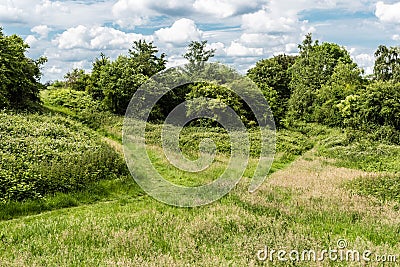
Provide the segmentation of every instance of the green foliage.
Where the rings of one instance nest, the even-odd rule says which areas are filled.
[[[89,83],[90,75],[86,74],[84,70],[75,68],[70,72],[69,72],[64,76],[65,80],[65,86],[74,90],[79,91],[85,91]]]
[[[45,103],[54,106],[61,106],[69,109],[76,112],[81,112],[88,109],[94,109],[101,110],[101,103],[97,101],[93,100],[93,98],[87,92],[83,91],[79,91],[72,89],[66,88],[59,89],[47,90],[41,95],[44,97]]]
[[[389,81],[400,82],[400,47],[391,47],[389,48],[383,45],[380,45],[375,53],[374,76],[375,80],[385,81]]]
[[[349,54],[345,49],[334,43],[325,43],[319,44],[318,40],[314,42],[310,33],[308,34],[302,44],[299,47],[301,53],[290,70],[292,74],[292,79],[290,83],[292,94],[288,103],[289,107],[288,115],[290,119],[299,119],[310,122],[314,120],[313,116],[318,92],[324,84],[328,82],[335,69],[336,65],[340,62],[351,65],[352,61]]]
[[[314,120],[320,123],[331,126],[343,126],[343,118],[341,113],[339,110],[339,104],[347,97],[360,91],[363,86],[362,72],[355,63],[348,64],[348,63],[339,62],[336,66],[332,75],[326,84],[322,85],[316,96],[316,101],[313,116]]]
[[[287,103],[291,94],[291,90],[289,86],[291,79],[291,74],[289,71],[290,67],[294,64],[296,58],[295,56],[279,55],[268,59],[264,59],[257,62],[255,67],[249,70],[247,74],[250,79],[256,83],[263,92],[273,113],[276,124],[281,126],[282,120],[286,117],[287,107]]]
[[[41,85],[39,82],[41,75],[40,67],[48,60],[42,57],[37,60],[33,60],[25,56],[25,54],[29,46],[25,44],[22,38],[16,35],[6,36],[2,33],[2,29],[0,26],[0,108],[8,107],[17,108],[26,108],[35,102],[39,102],[39,98],[38,96]]]
[[[345,125],[355,129],[369,130],[381,126],[392,127],[395,132],[400,130],[400,117],[397,115],[400,114],[400,83],[384,82],[378,82],[380,81],[369,84],[365,89],[358,91],[357,94],[350,95],[337,106],[345,120],[344,121]]]
[[[104,99],[104,96],[102,88],[100,86],[100,81],[102,72],[109,66],[111,62],[110,61],[108,57],[107,57],[102,53],[101,52],[100,57],[101,58],[96,58],[94,62],[92,64],[92,71],[88,82],[88,86],[86,88],[87,92],[96,100],[100,100],[100,101]]]
[[[40,198],[56,192],[69,192],[85,188],[89,184],[104,179],[111,179],[126,172],[125,164],[113,149],[99,141],[95,134],[80,124],[59,116],[55,116],[28,114],[12,114],[0,112],[0,152],[2,160],[0,164],[0,201],[6,202],[15,200],[19,201],[31,198]]]
[[[132,97],[136,91],[147,79],[145,75],[137,72],[133,65],[134,63],[131,58],[124,56],[119,56],[115,61],[110,64],[105,66],[103,71],[100,76],[100,80],[99,85],[103,92],[104,97],[103,102],[106,107],[111,111],[117,114],[124,114]]]
[[[204,83],[200,83],[190,86],[191,90],[186,96],[187,100],[192,100],[191,105],[188,104],[187,107],[188,116],[192,115],[197,116],[201,115],[200,111],[204,111],[204,108],[215,110],[213,119],[220,122],[222,118],[220,116],[224,114],[224,117],[227,122],[231,120],[229,115],[227,111],[228,107],[232,108],[235,112],[241,119],[245,119],[243,112],[243,107],[239,97],[231,90],[227,87],[216,84]]]
[[[147,79],[165,68],[166,61],[164,52],[159,56],[157,56],[158,51],[152,42],[148,43],[141,40],[134,42],[132,49],[129,50],[129,56],[120,55],[116,60],[111,62],[103,53],[97,58],[93,64],[92,73],[87,83],[86,89],[92,96],[96,100],[102,101],[103,105],[110,111],[117,114],[124,114],[129,103],[132,97],[136,91]]]
[[[400,203],[400,175],[382,175],[374,178],[374,176],[363,178],[359,178],[346,184],[346,187],[350,189],[354,193],[365,196],[372,196],[383,202],[388,201],[396,201]]]
[[[208,41],[192,41],[189,45],[187,49],[187,52],[182,56],[189,61],[190,65],[197,68],[202,67],[204,62],[206,62],[215,55],[215,49],[206,50],[207,42]]]
[[[134,41],[133,48],[129,50],[130,59],[132,60],[132,68],[134,68],[136,72],[144,75],[145,76],[150,77],[161,71],[165,69],[167,60],[165,58],[167,54],[163,53],[159,56],[157,56],[158,50],[153,44],[153,42],[148,43],[144,40]]]

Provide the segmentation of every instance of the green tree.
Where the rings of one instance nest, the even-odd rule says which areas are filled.
[[[115,61],[111,62],[108,58],[103,55],[93,63],[93,67],[91,81],[91,86],[88,86],[93,98],[102,100],[104,106],[114,113],[120,114],[124,114],[129,103],[132,97],[137,90],[148,78],[165,69],[166,62],[164,53],[158,56],[158,49],[154,46],[152,42],[148,43],[145,41],[135,41],[127,56],[120,55]]]
[[[109,58],[104,55],[106,54],[101,53],[99,58],[96,58],[94,62],[92,64],[92,70],[87,88],[88,93],[96,100],[102,100],[104,99],[104,95],[102,89],[100,85],[100,80],[102,72],[111,64],[111,62]]]
[[[250,79],[256,83],[263,92],[269,103],[270,107],[274,114],[275,122],[279,125],[286,115],[287,109],[287,103],[291,94],[291,89],[289,85],[291,81],[291,74],[289,70],[296,60],[296,56],[283,55],[279,55],[268,59],[264,59],[257,62],[255,67],[249,70],[247,74]]]
[[[136,72],[144,75],[150,77],[166,68],[166,62],[167,62],[165,53],[163,53],[159,56],[157,56],[158,51],[157,47],[153,45],[153,42],[148,43],[144,40],[134,41],[133,48],[129,50],[129,54],[132,61],[132,67],[135,68]]]
[[[385,82],[380,81],[376,81],[366,86],[367,87],[355,94],[347,96],[338,106],[340,112],[344,120],[346,126],[356,129],[366,130],[370,132],[374,128],[378,132],[383,129],[389,129],[389,132],[394,133],[398,132],[396,137],[390,139],[396,139],[396,143],[400,143],[400,115],[400,83],[394,83],[389,81]]]
[[[339,62],[336,66],[333,73],[328,82],[321,87],[316,96],[316,100],[313,117],[317,122],[331,126],[343,126],[343,118],[339,110],[339,104],[348,96],[358,93],[364,86],[365,82],[362,76],[363,71],[354,63],[349,64],[347,63]]]
[[[290,70],[292,74],[292,78],[290,85],[292,93],[288,103],[289,105],[288,115],[290,119],[301,119],[307,121],[313,121],[313,115],[315,107],[316,96],[321,87],[328,82],[338,63],[351,64],[352,62],[348,51],[336,44],[332,43],[325,43],[319,44],[318,40],[314,42],[311,34],[308,34],[302,44],[299,44],[300,54],[296,61]]]
[[[192,41],[189,45],[187,49],[187,52],[182,56],[189,61],[190,66],[198,68],[200,68],[204,66],[204,62],[206,62],[215,55],[215,49],[206,49],[207,43],[206,39],[205,41],[198,42],[200,41]]]
[[[25,56],[25,53],[29,47],[28,45],[24,43],[23,39],[17,35],[5,36],[1,27],[0,28],[0,107],[5,107],[26,108],[32,103],[39,102],[39,89],[43,86],[40,84],[41,72],[41,67],[47,60],[46,58],[42,57],[37,60],[33,60]]]
[[[391,80],[395,82],[400,82],[400,47],[391,47],[389,48],[381,44],[376,51],[375,54],[374,75],[376,80],[387,81]]]
[[[89,85],[89,83],[90,75],[86,74],[84,70],[82,69],[75,68],[64,76],[65,82],[65,86],[77,91],[85,91],[87,86]]]
[[[137,73],[136,69],[132,67],[132,60],[128,57],[124,56],[120,56],[110,64],[106,65],[101,73],[99,84],[104,96],[103,103],[109,110],[117,114],[124,114],[131,98],[139,87],[146,81],[148,77],[140,73]]]

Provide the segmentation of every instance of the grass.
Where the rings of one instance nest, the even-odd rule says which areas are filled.
[[[9,221],[0,222],[0,235],[2,242],[0,249],[0,262],[2,266],[13,265],[32,266],[36,265],[65,266],[87,265],[106,266],[181,266],[190,264],[192,266],[232,266],[266,265],[256,259],[256,252],[266,246],[277,249],[322,249],[335,246],[337,239],[345,238],[354,249],[370,249],[377,253],[399,253],[398,235],[400,229],[398,225],[378,219],[379,215],[385,218],[390,214],[377,214],[373,216],[367,211],[350,211],[343,208],[336,210],[331,201],[338,201],[330,198],[305,200],[301,191],[284,186],[277,186],[267,183],[257,194],[248,194],[242,184],[230,194],[219,201],[208,206],[197,208],[177,208],[162,204],[146,196],[119,201],[105,202],[54,211]],[[348,263],[337,263],[326,261],[323,265],[348,266]],[[282,263],[275,261],[272,266],[287,266],[288,262]],[[305,262],[300,266],[315,266]],[[293,261],[292,266],[300,265]]]
[[[346,187],[353,191],[354,193],[359,194],[365,196],[372,196],[379,200],[383,202],[390,201],[395,201],[400,204],[400,174],[387,174],[385,175],[373,176],[361,178],[355,180],[347,184],[346,183]]]

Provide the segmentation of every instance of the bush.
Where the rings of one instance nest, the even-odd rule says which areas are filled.
[[[63,88],[59,89],[46,90],[44,94],[45,96],[45,103],[54,106],[60,106],[65,107],[72,110],[76,112],[81,112],[88,109],[93,109],[102,110],[101,103],[92,99],[90,95],[84,91],[79,91],[68,88]]]
[[[0,152],[2,160],[0,164],[0,201],[6,202],[15,200],[19,201],[32,198],[40,198],[56,192],[68,192],[83,189],[89,184],[104,179],[111,179],[127,173],[125,163],[113,149],[99,141],[96,134],[80,124],[60,116],[28,114],[15,114],[0,112]]]

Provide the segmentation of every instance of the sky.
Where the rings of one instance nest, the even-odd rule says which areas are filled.
[[[297,54],[299,45],[307,33],[313,33],[313,38],[325,42],[332,42],[344,46],[350,53],[353,59],[368,73],[372,72],[374,61],[374,52],[379,45],[400,46],[400,2],[388,0],[383,1],[305,0],[246,0],[77,0],[52,1],[48,0],[0,0],[0,25],[6,35],[19,34],[30,46],[28,56],[34,59],[44,55],[49,60],[43,68],[43,81],[62,79],[65,74],[74,68],[80,68],[90,71],[92,62],[102,53],[114,60],[120,54],[126,54],[134,41],[141,39],[154,42],[160,51],[167,53],[168,68],[186,63],[182,55],[190,41],[207,40],[210,48],[216,49],[216,54],[213,60],[227,64],[243,73],[255,65],[258,60],[280,54]]]

